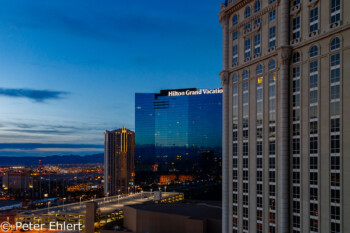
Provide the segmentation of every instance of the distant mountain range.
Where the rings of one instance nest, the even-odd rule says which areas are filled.
[[[57,155],[42,157],[16,157],[0,156],[0,166],[13,166],[15,165],[36,166],[39,164],[39,160],[41,160],[43,165],[50,164],[50,165],[63,164],[80,164],[99,163],[103,163],[104,161],[104,155],[105,154],[101,153],[100,154],[86,155],[82,156],[76,155],[63,155],[61,156]]]

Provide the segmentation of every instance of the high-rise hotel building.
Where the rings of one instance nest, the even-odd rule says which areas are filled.
[[[350,0],[230,0],[221,6],[219,16],[223,31],[223,69],[220,74],[223,88],[223,232],[272,232],[284,233],[313,232],[350,232],[350,46]]]
[[[105,131],[104,138],[104,191],[105,195],[115,195],[124,193],[128,193],[132,191],[134,186],[134,175],[135,177],[134,168],[135,144],[135,133],[123,127],[123,128],[117,130],[111,131]]]

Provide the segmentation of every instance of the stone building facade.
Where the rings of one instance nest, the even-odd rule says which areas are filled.
[[[350,232],[350,185],[350,159],[350,120],[350,77],[350,13],[345,10],[350,10],[350,0],[229,0],[222,4],[219,16],[223,31],[223,68],[220,73],[223,89],[223,207],[222,232],[282,232]]]

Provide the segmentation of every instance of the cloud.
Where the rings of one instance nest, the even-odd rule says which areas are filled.
[[[25,98],[30,99],[36,102],[43,102],[47,100],[56,99],[62,99],[65,95],[69,94],[66,92],[58,91],[44,90],[24,89],[16,89],[4,88],[0,88],[0,96],[10,97],[15,98]]]
[[[103,145],[95,144],[55,144],[35,143],[0,143],[0,150],[3,151],[12,151],[16,150],[25,151],[29,150],[46,151],[50,151],[67,150],[65,151],[84,150],[89,151],[100,150],[104,148],[104,146]]]

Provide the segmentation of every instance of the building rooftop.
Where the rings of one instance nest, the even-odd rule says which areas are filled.
[[[147,204],[129,205],[129,207],[139,210],[141,210],[171,214],[186,216],[196,219],[212,219],[221,220],[222,214],[221,206],[218,206],[217,203],[212,204],[202,203],[193,204],[191,203],[179,203],[177,204]]]

